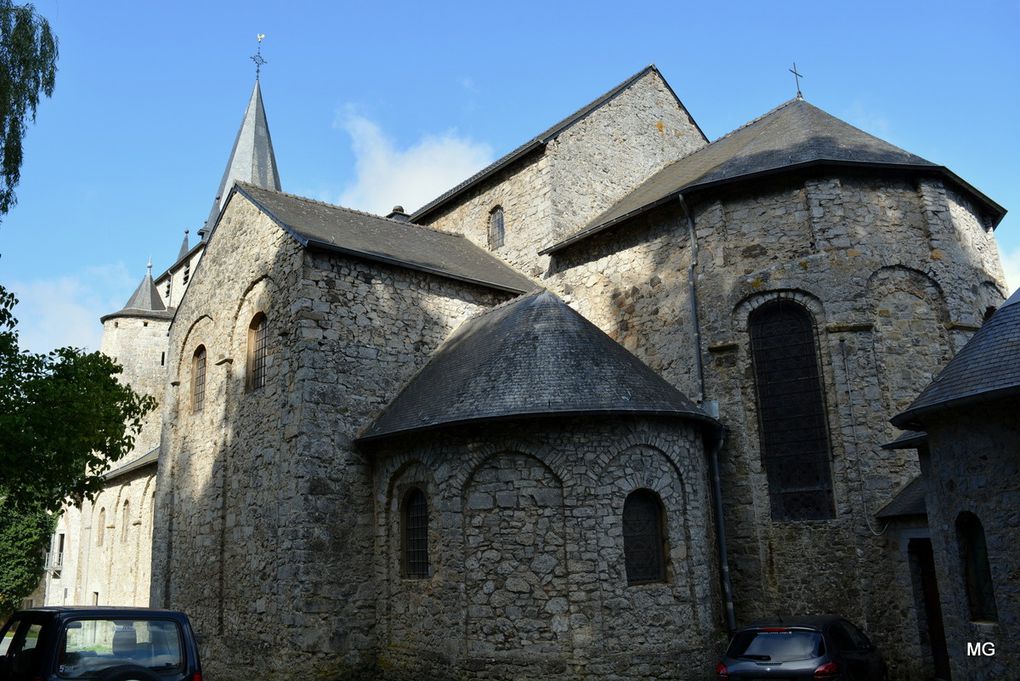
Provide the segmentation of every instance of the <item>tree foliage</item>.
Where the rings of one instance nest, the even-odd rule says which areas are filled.
[[[93,497],[103,486],[102,472],[132,450],[134,436],[140,431],[144,415],[156,406],[151,396],[140,396],[116,379],[122,368],[100,352],[86,353],[73,348],[61,348],[46,354],[34,354],[20,350],[12,309],[16,301],[13,295],[0,287],[0,469],[4,474],[0,484],[0,493],[11,507],[57,511],[68,498],[77,501]]]
[[[56,516],[40,509],[18,511],[0,500],[0,567],[0,614],[9,612],[20,606],[22,600],[36,588],[44,568],[45,555],[43,550],[48,544],[55,525]]]
[[[0,0],[0,144],[0,215],[6,214],[16,201],[14,190],[20,179],[20,168],[22,164],[22,143],[29,123],[35,120],[36,109],[41,95],[51,96],[54,87],[58,46],[47,21],[36,13],[32,5],[16,6],[9,0]]]

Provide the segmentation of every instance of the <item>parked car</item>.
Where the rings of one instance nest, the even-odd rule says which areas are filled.
[[[812,679],[831,681],[884,681],[887,677],[887,669],[881,654],[862,631],[847,620],[837,616],[820,616],[816,617],[783,618],[744,627],[735,633],[722,661],[717,665],[716,674],[719,681],[736,681],[741,680],[770,681]]]
[[[0,681],[65,681],[73,679],[85,679],[97,681],[201,681],[202,677],[195,637],[187,616],[181,612],[141,608],[103,607],[46,607],[16,611],[0,631]]]

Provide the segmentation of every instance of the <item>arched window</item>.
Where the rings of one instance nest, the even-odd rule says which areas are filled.
[[[103,546],[104,539],[106,520],[105,508],[101,508],[98,516],[96,536],[96,546]]]
[[[206,367],[206,360],[207,354],[204,346],[200,345],[194,352],[192,364],[192,411],[195,413],[201,412],[204,406]]]
[[[129,501],[125,500],[123,504],[122,511],[121,541],[126,543],[128,536],[128,528],[130,524],[130,512]]]
[[[973,513],[963,512],[958,517],[956,522],[957,536],[971,620],[993,622],[998,620],[984,530],[980,521]]]
[[[492,249],[498,248],[503,246],[505,233],[504,224],[504,212],[502,206],[496,206],[491,210],[489,215],[488,238],[489,248]]]
[[[260,312],[253,318],[249,327],[246,377],[248,390],[257,390],[265,385],[265,376],[267,329],[266,316]]]
[[[650,490],[640,489],[629,494],[625,501],[623,512],[623,531],[624,549],[627,580],[629,585],[657,582],[664,582],[666,578],[665,566],[666,562],[664,520],[664,513],[660,497]]]
[[[825,407],[812,317],[806,309],[793,301],[781,299],[764,304],[749,315],[749,326],[755,378],[762,459],[766,469],[773,517],[777,520],[802,520],[834,518],[834,509],[829,458],[830,449]]]
[[[412,578],[427,578],[429,574],[428,543],[428,505],[426,496],[420,488],[413,488],[404,495],[401,511],[402,557],[404,577]]]

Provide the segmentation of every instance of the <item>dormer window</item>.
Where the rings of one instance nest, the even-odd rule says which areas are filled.
[[[502,206],[496,206],[491,210],[489,215],[488,236],[488,242],[490,250],[498,248],[503,246],[505,233],[504,224],[504,212]]]

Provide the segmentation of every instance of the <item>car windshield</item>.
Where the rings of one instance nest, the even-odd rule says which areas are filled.
[[[748,630],[737,633],[727,652],[728,657],[736,659],[750,659],[773,662],[790,662],[815,658],[824,655],[822,635],[817,631],[776,628],[767,630]]]
[[[132,619],[83,619],[67,622],[60,651],[58,673],[62,678],[75,679],[92,678],[110,667],[128,665],[143,667],[152,670],[172,670],[182,667],[181,633],[176,622],[167,620]]]

